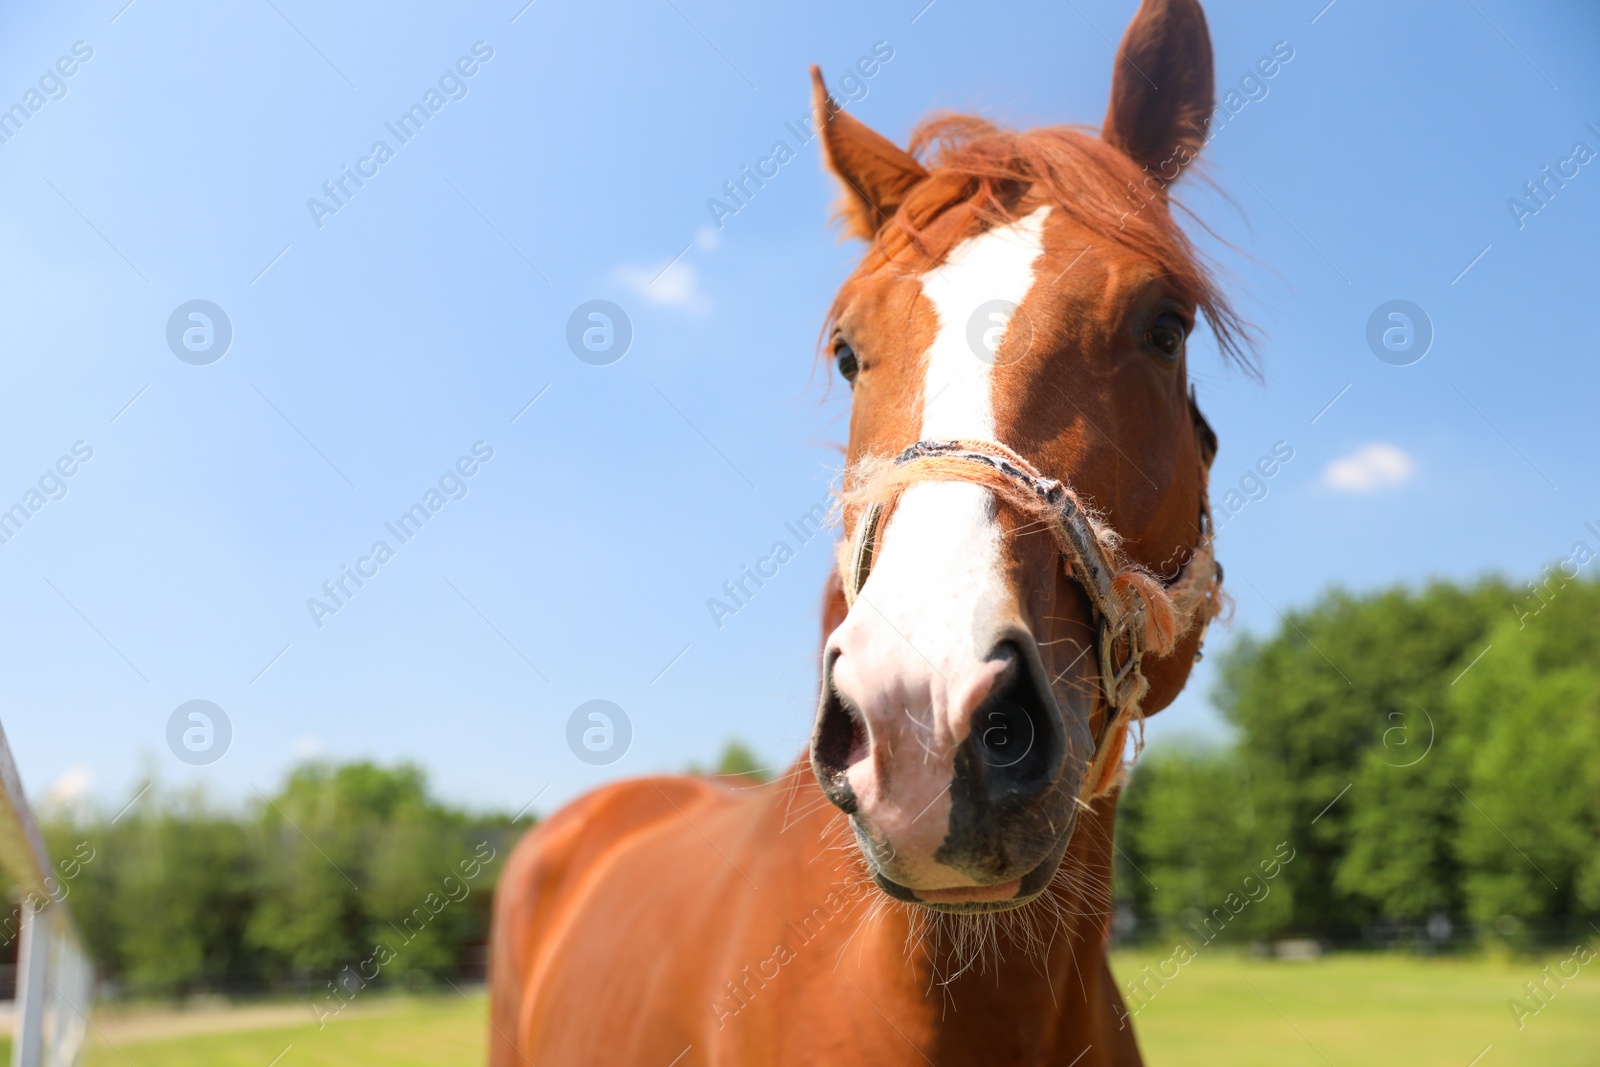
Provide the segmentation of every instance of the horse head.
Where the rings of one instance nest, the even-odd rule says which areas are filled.
[[[1219,597],[1204,481],[1216,444],[1187,387],[1186,341],[1203,315],[1224,352],[1237,355],[1242,328],[1175,220],[1168,189],[1199,155],[1213,106],[1212,52],[1204,17],[1196,0],[1145,0],[1119,48],[1108,111],[1099,135],[1066,126],[1013,132],[967,116],[922,123],[904,151],[839,108],[813,68],[816,115],[829,168],[840,181],[845,229],[870,247],[839,293],[828,320],[828,351],[852,391],[840,576],[850,607],[824,644],[822,695],[811,744],[812,765],[827,797],[847,814],[875,883],[892,897],[945,912],[1015,909],[1042,894],[1056,876],[1082,807],[1116,785],[1128,724],[1170,702],[1183,686]]]

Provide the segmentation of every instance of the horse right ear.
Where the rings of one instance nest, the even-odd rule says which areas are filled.
[[[896,211],[909,189],[929,175],[913,157],[845,112],[827,92],[818,66],[811,66],[814,119],[821,134],[826,164],[843,186],[840,214],[850,235],[870,241]]]
[[[1214,102],[1213,53],[1205,17],[1198,0],[1144,0],[1122,39],[1114,69],[1111,96],[1101,137],[1168,183],[1195,158],[1205,141]]]

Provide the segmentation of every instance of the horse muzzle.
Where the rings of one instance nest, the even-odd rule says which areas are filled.
[[[853,626],[848,619],[830,641],[812,749],[813,767],[827,797],[848,815],[875,882],[888,896],[940,910],[967,912],[1014,908],[1036,897],[1049,884],[1071,837],[1090,744],[1086,706],[1064,716],[1047,679],[1036,642],[1026,630],[1013,624],[1000,631],[981,657],[946,653],[936,663],[922,658],[887,626],[873,625],[870,617]]]

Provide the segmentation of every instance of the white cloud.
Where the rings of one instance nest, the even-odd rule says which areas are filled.
[[[710,309],[710,300],[699,291],[698,274],[693,265],[680,258],[669,265],[665,264],[647,268],[627,265],[617,268],[616,279],[651,303],[679,308],[692,314],[702,314]]]
[[[705,251],[714,250],[720,244],[720,235],[718,229],[710,226],[704,226],[696,231],[695,240],[698,247]]]
[[[93,785],[93,773],[88,767],[80,764],[71,766],[55,779],[47,789],[43,806],[47,811],[58,814],[67,813],[86,804]]]
[[[1410,480],[1414,469],[1413,461],[1406,453],[1393,445],[1374,443],[1365,446],[1350,455],[1338,458],[1328,463],[1323,472],[1323,483],[1336,490],[1363,493],[1401,485]]]
[[[295,741],[293,748],[293,755],[298,760],[304,760],[316,758],[322,754],[323,748],[321,740],[314,736],[303,736]]]

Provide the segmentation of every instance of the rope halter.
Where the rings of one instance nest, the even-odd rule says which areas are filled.
[[[962,481],[980,484],[1027,517],[1049,529],[1058,543],[1067,577],[1075,579],[1088,595],[1098,628],[1097,645],[1102,693],[1108,709],[1079,798],[1083,804],[1115,788],[1121,780],[1121,755],[1131,723],[1142,720],[1141,703],[1150,688],[1141,665],[1145,654],[1167,656],[1192,627],[1199,626],[1202,644],[1206,627],[1222,608],[1222,569],[1214,558],[1212,524],[1205,487],[1207,471],[1201,467],[1200,541],[1171,582],[1165,582],[1124,555],[1116,532],[1101,522],[1066,483],[1047,477],[1006,445],[982,440],[922,440],[891,461],[869,456],[852,469],[840,499],[845,506],[863,509],[850,539],[840,545],[841,582],[848,605],[853,605],[870,572],[883,519],[900,494],[917,481]]]

